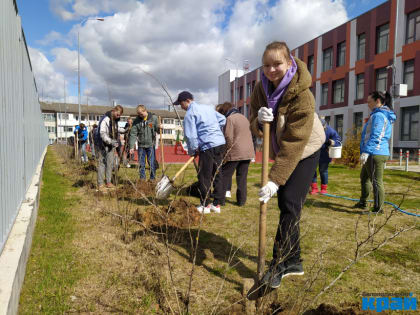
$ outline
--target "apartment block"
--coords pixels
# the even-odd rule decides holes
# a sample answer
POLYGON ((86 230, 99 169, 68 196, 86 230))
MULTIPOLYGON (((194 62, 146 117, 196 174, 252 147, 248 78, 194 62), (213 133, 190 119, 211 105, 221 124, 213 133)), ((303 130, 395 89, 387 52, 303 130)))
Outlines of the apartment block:
MULTIPOLYGON (((420 104, 420 0, 391 0, 351 20, 292 50, 292 54, 305 62, 312 76, 312 85, 311 90, 316 100, 316 111, 328 121, 331 126, 337 130, 342 137, 346 138, 346 133, 361 127, 364 121, 369 115, 367 100, 369 93, 376 90, 392 92, 392 85, 407 84, 407 96, 396 96, 393 104, 397 117, 393 132, 393 150, 420 148, 419 110, 420 104), (396 58, 394 64, 394 47, 396 58)), ((233 102, 248 117, 250 107, 250 96, 256 82, 260 80, 262 68, 260 67, 230 82, 230 99, 223 99, 233 102), (234 88, 239 98, 234 98, 234 88)))

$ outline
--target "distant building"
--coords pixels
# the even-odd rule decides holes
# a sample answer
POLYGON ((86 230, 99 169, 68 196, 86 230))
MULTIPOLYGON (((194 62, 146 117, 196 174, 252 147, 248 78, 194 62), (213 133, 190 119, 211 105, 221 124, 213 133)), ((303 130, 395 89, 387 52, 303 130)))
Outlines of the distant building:
MULTIPOLYGON (((50 103, 40 102, 45 126, 49 134, 49 143, 61 142, 65 143, 67 138, 72 137, 75 126, 78 125, 78 104, 50 103)), ((175 111, 148 109, 149 112, 161 117, 163 130, 162 137, 164 143, 170 145, 175 144, 178 132, 180 135, 180 139, 183 139, 182 125, 185 114, 184 110, 178 110, 181 120, 179 122, 175 111)), ((112 109, 112 106, 81 105, 81 122, 85 124, 90 131, 92 126, 99 123, 100 119, 104 113, 112 109)), ((137 117, 136 107, 124 107, 124 112, 120 122, 125 122, 128 117, 137 117)), ((160 139, 158 134, 157 139, 160 139)))
MULTIPOLYGON (((398 19, 396 13, 397 0, 391 0, 332 30, 292 50, 292 54, 305 62, 313 77, 311 90, 316 100, 316 109, 343 138, 348 131, 361 127, 365 118, 369 115, 367 100, 368 94, 374 90, 391 91, 393 75, 392 70, 396 21, 398 21, 396 47, 395 84, 407 84, 408 94, 394 101, 394 109, 397 115, 397 120, 394 124, 394 149, 404 148, 411 149, 420 147, 419 109, 420 105, 420 0, 399 0, 398 19)), ((250 109, 250 97, 256 83, 260 78, 261 67, 226 83, 221 89, 220 82, 226 82, 226 73, 219 76, 219 102, 228 100, 234 103, 247 117, 250 109), (239 97, 234 97, 234 90, 239 97)))

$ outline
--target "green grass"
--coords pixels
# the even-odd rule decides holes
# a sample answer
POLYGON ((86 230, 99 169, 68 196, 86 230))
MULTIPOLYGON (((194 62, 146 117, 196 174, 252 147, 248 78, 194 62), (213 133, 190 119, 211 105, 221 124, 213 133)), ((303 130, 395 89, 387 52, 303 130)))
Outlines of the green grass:
POLYGON ((77 229, 77 221, 71 214, 72 207, 76 205, 79 199, 71 195, 75 190, 67 179, 58 174, 58 165, 55 157, 51 150, 47 151, 43 173, 39 212, 33 239, 31 253, 28 261, 25 278, 20 298, 19 313, 24 314, 34 314, 38 313, 51 314, 57 314, 64 313, 69 310, 69 298, 73 285, 82 277, 85 267, 78 259, 78 255, 71 244, 77 229))

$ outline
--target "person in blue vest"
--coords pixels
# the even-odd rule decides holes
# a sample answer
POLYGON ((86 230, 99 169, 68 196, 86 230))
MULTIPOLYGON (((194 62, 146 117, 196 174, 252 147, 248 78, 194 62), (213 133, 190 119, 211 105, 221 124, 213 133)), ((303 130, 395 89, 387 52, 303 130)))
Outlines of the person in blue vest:
POLYGON ((191 156, 199 155, 199 166, 198 177, 200 197, 200 204, 196 209, 201 213, 209 213, 213 211, 220 214, 221 209, 220 205, 224 202, 225 195, 222 172, 222 164, 225 151, 225 138, 222 129, 226 123, 226 118, 212 107, 196 103, 191 93, 187 91, 182 91, 173 105, 181 105, 181 108, 186 111, 184 119, 184 136, 186 140, 188 148, 188 154, 191 156), (210 202, 211 187, 213 182, 213 202, 210 202))
POLYGON ((392 109, 391 96, 387 91, 383 92, 375 91, 368 95, 368 108, 372 111, 367 122, 363 127, 360 146, 360 162, 362 166, 360 175, 361 185, 361 196, 359 202, 353 206, 354 208, 367 209, 367 201, 370 191, 370 183, 373 187, 374 201, 374 206, 370 211, 374 213, 382 213, 383 209, 385 192, 384 188, 383 179, 384 166, 390 154, 389 146, 389 142, 392 132, 392 125, 396 119, 396 116, 392 109))
MULTIPOLYGON (((321 180, 321 189, 320 194, 327 194, 328 180, 328 171, 329 163, 333 160, 329 157, 329 153, 328 153, 330 146, 337 147, 341 145, 341 139, 337 131, 330 126, 328 124, 324 119, 320 119, 325 131, 326 139, 325 143, 322 145, 320 154, 319 165, 319 172, 321 180)), ((315 169, 315 173, 312 181, 310 194, 314 195, 319 192, 317 182, 317 172, 315 169)))
POLYGON ((86 126, 82 123, 81 123, 75 127, 74 133, 78 140, 79 149, 81 150, 81 159, 83 163, 87 163, 88 159, 86 151, 86 146, 88 138, 88 131, 86 126))

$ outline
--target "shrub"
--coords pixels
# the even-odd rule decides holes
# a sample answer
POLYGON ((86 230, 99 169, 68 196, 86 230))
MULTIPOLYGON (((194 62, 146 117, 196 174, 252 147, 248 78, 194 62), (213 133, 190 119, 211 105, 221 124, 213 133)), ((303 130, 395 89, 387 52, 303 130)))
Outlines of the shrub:
POLYGON ((346 134, 346 140, 343 142, 342 155, 341 159, 336 160, 336 163, 344 164, 351 168, 355 168, 359 164, 360 154, 360 148, 361 130, 355 129, 350 129, 346 134))

